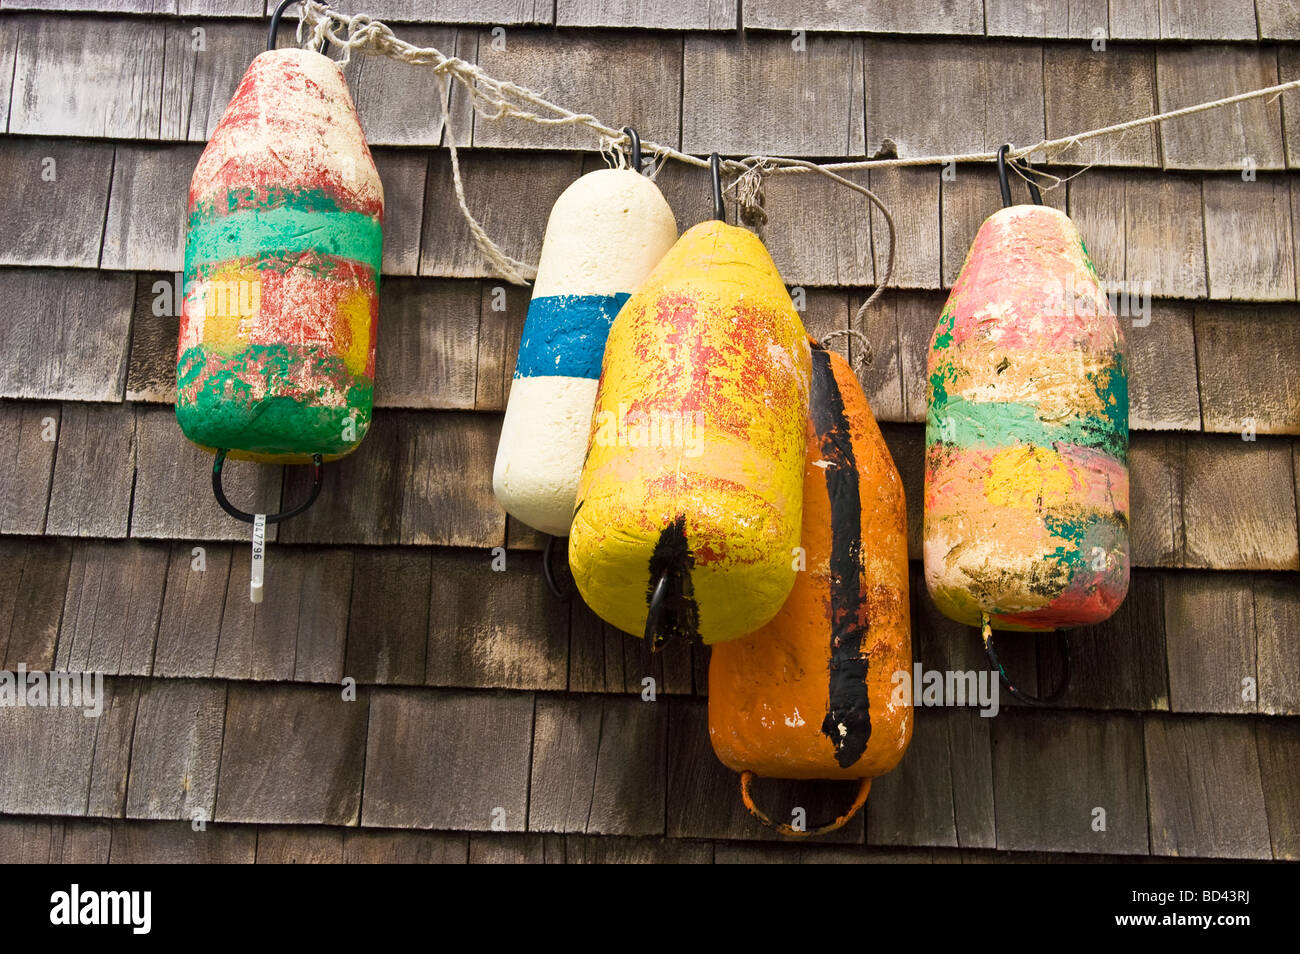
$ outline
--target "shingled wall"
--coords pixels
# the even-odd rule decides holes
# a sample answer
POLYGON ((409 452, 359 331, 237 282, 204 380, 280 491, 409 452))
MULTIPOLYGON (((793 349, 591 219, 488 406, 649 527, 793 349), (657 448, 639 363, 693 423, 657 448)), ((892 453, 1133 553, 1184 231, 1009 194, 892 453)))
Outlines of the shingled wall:
MULTIPOLYGON (((554 602, 541 581, 538 537, 507 518, 491 496, 490 471, 528 295, 490 274, 454 204, 445 141, 461 143, 469 204, 508 253, 535 262, 550 205, 569 181, 602 161, 584 132, 485 122, 454 94, 444 129, 434 80, 409 66, 361 57, 346 68, 389 198, 374 429, 357 453, 329 469, 319 504, 271 534, 266 603, 249 604, 246 532, 212 502, 208 458, 184 440, 171 413, 177 318, 155 315, 156 284, 180 269, 185 188, 201 149, 266 30, 261 0, 0 0, 0 302, 0 667, 106 672, 106 713, 88 720, 76 709, 0 709, 0 860, 1012 861, 1049 859, 1300 858, 1300 304, 1300 92, 1220 110, 1078 147, 1059 174, 1096 164, 1047 196, 1078 221, 1103 277, 1151 288, 1151 322, 1130 324, 1134 582, 1116 618, 1073 635, 1074 677, 1065 698, 1046 711, 1005 703, 995 720, 966 709, 921 710, 902 767, 876 783, 865 814, 820 845, 786 844, 749 819, 706 737, 706 651, 677 646, 657 659, 576 604, 554 602), (491 571, 491 549, 508 546, 507 572, 491 571), (641 701, 644 676, 656 678, 658 701, 641 701), (357 680, 357 701, 340 701, 343 679, 357 680), (1107 808, 1107 831, 1090 827, 1095 806, 1107 808)), ((1026 143, 1300 77, 1300 7, 1285 0, 922 0, 906 5, 810 0, 499 0, 357 0, 338 7, 392 21, 400 34, 686 151, 838 158, 949 153, 1026 143)), ((889 203, 900 230, 894 285, 862 326, 876 355, 863 380, 907 486, 913 561, 919 561, 925 348, 939 309, 980 221, 1000 204, 991 170, 964 166, 946 181, 935 167, 855 173, 889 203)), ((884 267, 884 222, 816 176, 769 179, 767 241, 787 283, 807 289, 806 323, 815 334, 845 327, 884 267)), ((983 668, 975 632, 941 618, 912 563, 914 651, 927 668, 983 668)), ((304 493, 305 469, 229 464, 227 489, 245 507, 273 510, 304 493)), ((683 228, 707 215, 707 177, 670 164, 659 178, 683 228)), ((760 783, 760 800, 826 815, 848 797, 842 785, 760 783)), ((1051 644, 1004 636, 1006 658, 1033 689, 1060 674, 1051 644)))

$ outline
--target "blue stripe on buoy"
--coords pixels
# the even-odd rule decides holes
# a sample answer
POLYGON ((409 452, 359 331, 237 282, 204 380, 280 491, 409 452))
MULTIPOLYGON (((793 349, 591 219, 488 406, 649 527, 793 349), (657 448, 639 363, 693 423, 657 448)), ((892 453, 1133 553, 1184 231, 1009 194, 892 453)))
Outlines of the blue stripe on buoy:
POLYGON ((606 340, 612 322, 630 296, 627 292, 611 295, 555 295, 532 299, 525 321, 514 377, 557 376, 596 379, 600 374, 606 340))

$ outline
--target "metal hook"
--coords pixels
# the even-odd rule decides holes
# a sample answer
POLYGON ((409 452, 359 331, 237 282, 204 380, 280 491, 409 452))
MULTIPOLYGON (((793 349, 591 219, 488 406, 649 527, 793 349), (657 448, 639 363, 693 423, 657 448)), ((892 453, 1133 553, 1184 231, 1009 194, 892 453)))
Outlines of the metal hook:
POLYGON ((1044 705, 1057 701, 1063 694, 1069 683, 1071 674, 1070 665, 1069 639, 1067 634, 1061 634, 1061 643, 1063 663, 1061 680, 1057 687, 1047 696, 1039 697, 1024 692, 1013 685, 1003 665, 998 657, 993 644, 992 629, 985 615, 982 630, 982 636, 986 656, 999 673, 1000 680, 1015 699, 1030 705, 1044 705))
MULTIPOLYGON (((277 34, 282 15, 288 6, 294 3, 302 2, 302 0, 282 0, 272 14, 269 27, 267 51, 274 51, 277 47, 277 34)), ((329 42, 325 39, 319 52, 324 55, 328 52, 329 42)))
POLYGON ((667 638, 662 634, 662 622, 669 585, 670 570, 666 567, 660 575, 648 605, 648 612, 644 634, 644 638, 651 646, 653 651, 658 651, 667 638))
MULTIPOLYGON (((997 168, 999 179, 999 185, 1004 209, 1013 205, 1008 174, 1007 156, 1011 147, 1010 143, 1002 145, 997 154, 997 168)), ((1035 205, 1043 205, 1042 195, 1032 175, 1032 169, 1027 158, 1025 158, 1025 167, 1031 174, 1025 178, 1031 198, 1035 205)))
MULTIPOLYGON (((213 492, 218 503, 227 514, 238 520, 252 524, 255 519, 255 515, 243 511, 233 506, 226 497, 222 485, 222 472, 228 449, 220 447, 216 453, 213 466, 212 477, 213 492)), ((323 479, 323 463, 322 454, 312 454, 312 462, 314 469, 312 490, 307 500, 293 509, 276 514, 266 515, 265 520, 268 524, 277 523, 303 513, 315 502, 319 495, 323 479)))
POLYGON ((713 206, 713 219, 725 222, 726 217, 721 178, 721 162, 719 154, 715 152, 710 155, 710 169, 712 184, 713 206))
POLYGON ((631 142, 630 149, 630 163, 633 170, 639 173, 643 173, 642 164, 642 154, 641 141, 638 133, 631 126, 624 126, 622 132, 628 136, 631 142))
POLYGON ((555 543, 558 538, 549 534, 544 547, 542 562, 543 576, 548 589, 555 599, 564 602, 570 601, 573 595, 573 591, 566 592, 560 588, 552 570, 552 555, 555 543))

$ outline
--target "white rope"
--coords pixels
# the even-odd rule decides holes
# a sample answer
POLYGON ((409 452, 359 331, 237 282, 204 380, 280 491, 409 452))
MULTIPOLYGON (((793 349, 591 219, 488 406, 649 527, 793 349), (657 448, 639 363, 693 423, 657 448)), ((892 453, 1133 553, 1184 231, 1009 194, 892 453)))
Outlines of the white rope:
MULTIPOLYGON (((629 136, 589 114, 572 112, 515 83, 494 78, 475 65, 431 47, 420 48, 397 37, 388 26, 363 14, 349 16, 331 10, 317 0, 303 0, 298 35, 308 34, 305 46, 319 51, 326 41, 341 52, 340 63, 348 62, 353 53, 383 56, 413 65, 427 67, 442 79, 440 109, 449 149, 458 204, 480 249, 502 276, 519 285, 535 275, 535 268, 507 255, 489 236, 469 210, 461 178, 456 143, 448 124, 451 82, 459 83, 468 91, 472 108, 486 120, 513 118, 540 125, 585 127, 597 135, 602 152, 630 146, 629 136)), ((998 151, 954 154, 850 161, 820 164, 786 157, 755 156, 721 161, 722 170, 740 180, 753 172, 742 187, 749 209, 761 204, 761 177, 770 174, 815 172, 865 196, 883 213, 890 230, 890 247, 885 274, 860 310, 859 315, 879 296, 893 273, 894 225, 887 208, 870 190, 837 174, 865 169, 995 161, 998 151)), ((1268 96, 1277 96, 1300 87, 1300 79, 1070 135, 1008 150, 1007 158, 1021 175, 1020 161, 1041 154, 1045 163, 1082 142, 1268 96)), ((642 152, 655 155, 659 164, 669 158, 699 167, 708 167, 708 160, 653 141, 641 140, 642 152)))

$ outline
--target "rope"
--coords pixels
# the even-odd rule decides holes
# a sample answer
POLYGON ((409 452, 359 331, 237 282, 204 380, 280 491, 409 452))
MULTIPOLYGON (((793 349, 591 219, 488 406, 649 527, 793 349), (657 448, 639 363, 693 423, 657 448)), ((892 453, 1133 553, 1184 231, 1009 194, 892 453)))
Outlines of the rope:
MULTIPOLYGON (((433 71, 442 79, 440 110, 447 130, 451 82, 460 83, 468 91, 472 109, 488 120, 513 118, 545 126, 580 126, 597 134, 602 145, 624 147, 630 140, 620 129, 605 124, 591 114, 573 112, 518 84, 492 77, 477 66, 431 47, 421 48, 398 38, 387 25, 363 14, 349 16, 331 10, 317 0, 303 0, 297 37, 309 49, 320 51, 328 43, 341 50, 340 63, 347 63, 353 53, 383 56, 433 71)), ((880 295, 892 275, 894 245, 892 219, 882 202, 867 189, 842 177, 837 173, 864 169, 991 162, 997 158, 997 150, 943 155, 873 159, 820 164, 784 157, 759 156, 722 160, 722 171, 737 178, 741 206, 760 230, 767 220, 761 197, 761 179, 768 174, 816 172, 867 197, 885 216, 891 232, 890 251, 886 272, 859 311, 859 317, 880 295)), ((1011 149, 1006 157, 1014 164, 1032 155, 1042 154, 1045 164, 1064 151, 1089 140, 1264 97, 1300 89, 1299 79, 1255 90, 1011 149)), ((521 285, 536 274, 533 267, 509 256, 494 243, 468 208, 454 138, 447 135, 457 201, 476 242, 491 264, 508 280, 521 285)), ((660 163, 667 158, 707 169, 709 160, 662 144, 642 139, 642 151, 655 155, 660 163)))

